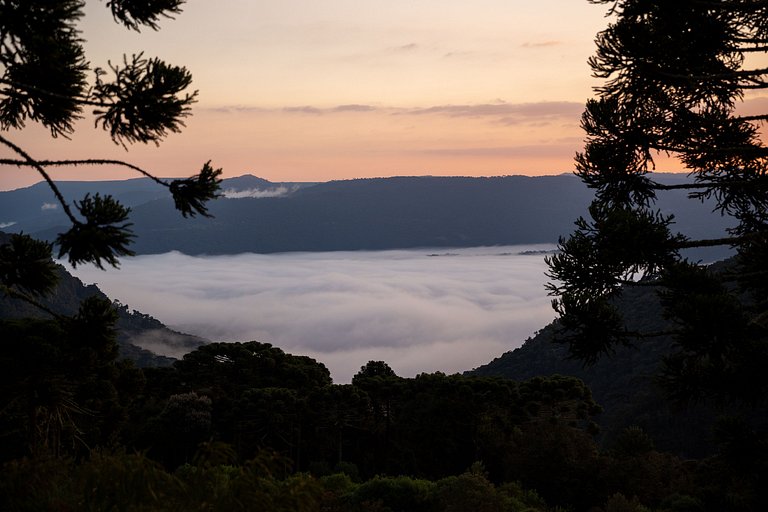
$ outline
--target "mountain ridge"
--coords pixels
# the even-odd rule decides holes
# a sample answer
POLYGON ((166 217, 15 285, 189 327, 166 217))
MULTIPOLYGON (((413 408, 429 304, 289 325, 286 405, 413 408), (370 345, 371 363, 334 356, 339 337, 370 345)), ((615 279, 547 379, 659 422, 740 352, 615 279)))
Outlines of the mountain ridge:
MULTIPOLYGON (((188 254, 272 253, 298 251, 377 250, 432 247, 436 248, 553 243, 570 232, 576 219, 586 214, 593 194, 574 174, 544 176, 457 177, 411 176, 341 180, 319 183, 274 183, 249 175, 224 180, 221 187, 225 195, 209 203, 210 218, 182 219, 169 196, 146 192, 120 192, 131 200, 131 220, 136 237, 133 249, 139 254, 153 254, 176 250, 188 254)), ((676 214, 681 231, 696 238, 721 237, 728 225, 727 219, 713 213, 711 204, 688 200, 685 191, 676 190, 664 193, 657 204, 663 212, 676 214)), ((32 218, 6 229, 26 232, 50 242, 67 226, 66 219, 52 207, 48 212, 36 204, 25 208, 32 218)), ((686 175, 658 174, 656 179, 668 184, 685 182, 686 175)), ((87 182, 93 192, 114 190, 115 183, 87 182)), ((714 260, 726 255, 710 251, 703 259, 714 260)), ((0 222, 7 222, 8 214, 0 207, 0 222)), ((8 197, 0 195, 0 205, 8 197)), ((147 183, 135 182, 145 188, 147 183)))

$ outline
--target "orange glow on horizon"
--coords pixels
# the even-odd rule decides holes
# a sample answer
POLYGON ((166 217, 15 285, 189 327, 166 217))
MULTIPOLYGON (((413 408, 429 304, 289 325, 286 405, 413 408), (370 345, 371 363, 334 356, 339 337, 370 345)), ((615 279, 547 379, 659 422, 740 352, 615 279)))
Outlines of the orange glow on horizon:
MULTIPOLYGON (((289 0, 267 4, 245 0, 224 0, 220 2, 188 2, 176 20, 164 20, 160 31, 131 32, 116 25, 102 2, 87 2, 82 27, 88 57, 95 67, 126 53, 142 51, 190 68, 201 97, 181 134, 172 134, 158 146, 133 146, 127 153, 84 118, 71 140, 51 138, 47 131, 31 122, 25 130, 6 135, 38 159, 108 158, 125 160, 163 178, 195 175, 208 159, 228 177, 251 174, 273 181, 318 181, 399 175, 492 176, 513 174, 540 175, 573 172, 575 155, 584 145, 579 123, 584 104, 596 83, 586 62, 594 50, 594 35, 607 25, 606 8, 580 0, 543 0, 537 4, 494 0, 372 4, 346 0, 320 4, 306 0, 289 0)), ((51 174, 57 180, 106 180, 139 177, 135 172, 118 167, 51 168, 51 174)), ((40 181, 40 176, 29 168, 4 167, 0 172, 0 191, 23 187, 40 181)), ((768 97, 748 96, 741 109, 744 113, 768 111, 768 97)), ((685 171, 677 161, 659 156, 658 171, 685 171)), ((6 147, 0 147, 0 157, 16 158, 6 147)))

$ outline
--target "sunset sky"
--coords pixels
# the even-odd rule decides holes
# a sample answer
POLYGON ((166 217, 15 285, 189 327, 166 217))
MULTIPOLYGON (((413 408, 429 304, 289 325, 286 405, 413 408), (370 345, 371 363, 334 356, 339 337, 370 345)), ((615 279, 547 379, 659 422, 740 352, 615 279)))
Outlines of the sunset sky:
MULTIPOLYGON (((183 133, 170 135, 160 146, 133 146, 128 153, 116 145, 86 117, 72 140, 52 140, 46 130, 34 126, 8 135, 38 159, 99 157, 124 159, 163 177, 192 175, 209 159, 229 177, 249 173, 275 181, 310 181, 396 175, 457 175, 554 174, 572 171, 573 154, 583 145, 579 117, 596 84, 585 61, 592 54, 594 35, 607 25, 606 6, 591 5, 585 0, 543 0, 536 2, 513 0, 391 0, 384 2, 365 0, 221 0, 217 2, 190 0, 176 20, 164 20, 160 31, 130 32, 114 23, 103 2, 89 0, 81 27, 93 67, 122 59, 122 54, 142 52, 191 69, 200 96, 183 133)), ((58 179, 119 179, 135 176, 120 170, 90 168, 55 173, 58 179)), ((40 180, 31 170, 2 169, 0 189, 17 188, 40 180)))

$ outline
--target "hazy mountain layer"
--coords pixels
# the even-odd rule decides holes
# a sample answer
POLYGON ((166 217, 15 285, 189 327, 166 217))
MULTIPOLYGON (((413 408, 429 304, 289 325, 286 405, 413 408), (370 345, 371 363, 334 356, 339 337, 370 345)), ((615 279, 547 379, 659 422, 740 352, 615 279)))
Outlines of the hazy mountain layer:
MULTIPOLYGON (((176 250, 189 254, 231 254, 245 252, 265 253, 296 251, 374 250, 425 247, 459 247, 551 243, 572 231, 574 219, 585 213, 593 194, 573 175, 537 177, 513 176, 487 178, 445 177, 404 177, 339 181, 316 184, 273 183, 250 176, 225 180, 222 186, 223 196, 209 205, 213 218, 182 219, 163 190, 145 180, 65 184, 67 196, 78 197, 87 191, 113 194, 132 207, 131 219, 137 236, 134 248, 139 254, 158 253, 176 250)), ((30 233, 51 240, 66 227, 49 193, 40 184, 26 189, 0 193, 0 223, 17 222, 5 229, 30 233)), ((711 206, 686 199, 684 190, 664 193, 658 204, 664 213, 675 213, 681 231, 695 238, 720 237, 727 224, 721 216, 711 213, 711 206)), ((684 175, 658 175, 664 183, 679 183, 686 179, 684 175)), ((717 259, 725 252, 696 253, 696 258, 717 259)))

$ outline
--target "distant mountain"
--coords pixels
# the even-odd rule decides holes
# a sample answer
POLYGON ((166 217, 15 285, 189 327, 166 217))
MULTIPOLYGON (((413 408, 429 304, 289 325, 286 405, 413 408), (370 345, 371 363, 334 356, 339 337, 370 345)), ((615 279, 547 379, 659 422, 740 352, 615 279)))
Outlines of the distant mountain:
MULTIPOLYGON (((205 339, 173 331, 151 316, 135 311, 129 310, 128 306, 114 302, 118 312, 118 320, 116 326, 120 356, 135 361, 138 366, 168 366, 175 360, 167 355, 179 357, 184 353, 189 352, 209 341, 205 339)), ((52 294, 38 300, 44 305, 56 313, 69 316, 76 314, 81 301, 90 296, 109 298, 94 285, 85 285, 77 278, 68 273, 63 266, 57 265, 59 282, 52 294)), ((23 301, 9 298, 0 294, 0 319, 25 318, 47 318, 47 314, 23 301)), ((0 232, 0 245, 6 242, 8 235, 0 232)))
MULTIPOLYGON (((46 183, 41 182, 32 186, 11 191, 0 192, 0 225, 4 231, 32 233, 53 227, 65 225, 67 220, 54 195, 46 183)), ((125 205, 131 207, 157 199, 170 197, 166 189, 146 178, 117 181, 83 182, 77 181, 62 181, 57 183, 64 197, 70 200, 79 200, 88 193, 108 194, 118 199, 125 205)))
MULTIPOLYGON (((41 182, 32 186, 11 191, 0 191, 0 229, 9 232, 24 232, 28 234, 53 229, 60 229, 67 224, 67 219, 60 207, 53 193, 46 183, 41 182)), ((138 178, 118 181, 58 181, 57 185, 65 198, 72 201, 81 199, 87 194, 99 193, 103 195, 111 195, 125 205, 132 208, 156 200, 170 201, 170 195, 167 189, 148 178, 138 178)), ((246 192, 253 194, 260 192, 266 195, 277 195, 286 194, 312 184, 302 183, 274 183, 249 175, 226 179, 222 182, 222 191, 233 193, 246 192)))
MULTIPOLYGON (((146 181, 80 183, 67 185, 66 190, 75 197, 87 190, 111 193, 133 207, 131 217, 137 237, 133 247, 140 255, 176 250, 189 254, 229 254, 245 252, 267 253, 298 251, 374 250, 433 247, 460 247, 552 243, 571 232, 576 218, 584 214, 594 194, 574 175, 537 177, 513 176, 486 178, 450 177, 402 177, 337 181, 316 184, 296 183, 274 183, 252 176, 227 179, 222 185, 224 196, 210 203, 211 218, 183 219, 174 209, 171 199, 155 185, 149 193, 146 181)), ((0 195, 0 219, 22 219, 8 229, 21 230, 51 241, 66 225, 53 209, 43 210, 44 201, 40 185, 0 195), (26 205, 15 218, 7 204, 26 205)), ((720 238, 728 225, 727 220, 711 211, 713 205, 687 199, 685 191, 677 190, 661 194, 658 205, 666 213, 675 213, 681 231, 697 238, 720 238)), ((692 255, 698 259, 713 260, 726 256, 726 251, 716 249, 692 255)), ((682 183, 686 175, 662 174, 656 177, 664 183, 682 183)))

